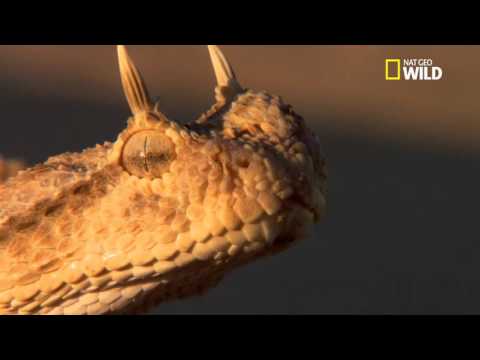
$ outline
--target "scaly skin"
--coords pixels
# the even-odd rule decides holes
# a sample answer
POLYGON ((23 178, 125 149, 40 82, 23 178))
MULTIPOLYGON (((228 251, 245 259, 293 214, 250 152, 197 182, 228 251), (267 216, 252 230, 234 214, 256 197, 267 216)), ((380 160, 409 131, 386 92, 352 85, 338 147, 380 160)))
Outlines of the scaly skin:
POLYGON ((133 114, 127 128, 113 144, 108 143, 78 154, 65 154, 49 159, 46 163, 21 172, 0 186, 0 314, 106 314, 142 312, 161 302, 198 294, 218 283, 226 272, 240 265, 287 248, 302 237, 305 229, 323 217, 326 205, 326 170, 317 139, 298 115, 278 97, 242 89, 225 59, 216 47, 210 48, 219 84, 216 105, 198 120, 185 126, 169 120, 152 106, 140 76, 124 49, 120 47, 120 60, 125 89, 133 114), (145 142, 145 152, 136 152, 135 136, 147 134, 149 143, 145 142), (152 149, 161 149, 148 162, 144 155, 152 149), (132 166, 127 156, 132 148, 135 155, 132 166))

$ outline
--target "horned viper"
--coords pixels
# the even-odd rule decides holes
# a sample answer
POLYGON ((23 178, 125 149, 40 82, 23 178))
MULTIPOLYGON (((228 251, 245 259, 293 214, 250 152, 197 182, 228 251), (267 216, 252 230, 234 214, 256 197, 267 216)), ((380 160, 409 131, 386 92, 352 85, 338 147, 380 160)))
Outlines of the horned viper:
MULTIPOLYGON (((21 171, 0 185, 0 314, 109 314, 142 312, 161 302, 198 294, 218 283, 227 272, 238 266, 285 249, 301 238, 306 228, 323 218, 326 208, 326 167, 317 138, 298 114, 279 97, 247 89, 241 86, 230 64, 217 46, 209 45, 209 50, 217 80, 216 104, 198 119, 185 125, 168 118, 160 110, 159 105, 152 102, 143 79, 124 46, 118 46, 121 80, 133 116, 115 142, 97 146, 78 153, 67 153, 50 158, 46 163, 21 171)), ((11 172, 16 173, 21 166, 1 161, 0 182, 11 172)))

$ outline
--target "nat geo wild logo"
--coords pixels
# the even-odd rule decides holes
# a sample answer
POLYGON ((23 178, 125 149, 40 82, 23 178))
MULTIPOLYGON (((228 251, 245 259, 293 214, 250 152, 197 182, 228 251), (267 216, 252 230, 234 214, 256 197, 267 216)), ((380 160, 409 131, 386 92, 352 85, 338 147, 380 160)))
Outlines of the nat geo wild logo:
POLYGON ((435 66, 433 60, 429 59, 385 59, 385 74, 386 80, 398 80, 421 81, 437 81, 443 79, 443 70, 440 66, 435 66))

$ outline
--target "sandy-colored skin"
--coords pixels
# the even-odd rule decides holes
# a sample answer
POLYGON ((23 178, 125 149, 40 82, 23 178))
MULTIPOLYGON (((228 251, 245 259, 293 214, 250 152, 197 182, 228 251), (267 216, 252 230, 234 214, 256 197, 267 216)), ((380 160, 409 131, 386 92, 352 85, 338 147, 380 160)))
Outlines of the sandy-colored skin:
MULTIPOLYGON (((107 143, 77 154, 66 153, 49 159, 46 163, 21 172, 0 185, 0 314, 108 314, 142 312, 161 302, 198 294, 218 283, 226 272, 237 266, 285 249, 301 238, 306 228, 323 217, 326 206, 326 172, 316 136, 308 129, 303 119, 278 97, 242 89, 229 64, 217 47, 209 46, 218 83, 217 104, 197 121, 183 125, 165 118, 152 103, 142 79, 124 48, 119 46, 120 66, 125 92, 134 116, 114 144, 107 143)), ((0 174, 5 165, 0 161, 0 174)))

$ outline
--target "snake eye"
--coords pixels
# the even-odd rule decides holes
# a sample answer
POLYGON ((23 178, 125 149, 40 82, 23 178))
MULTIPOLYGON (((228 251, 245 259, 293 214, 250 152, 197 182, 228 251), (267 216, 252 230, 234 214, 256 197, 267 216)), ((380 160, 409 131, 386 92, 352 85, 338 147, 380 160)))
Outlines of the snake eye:
POLYGON ((157 178, 162 176, 162 174, 169 170, 170 164, 176 158, 175 147, 174 143, 165 135, 156 131, 143 131, 133 135, 127 142, 124 148, 122 156, 123 167, 131 174, 141 178, 157 178))

